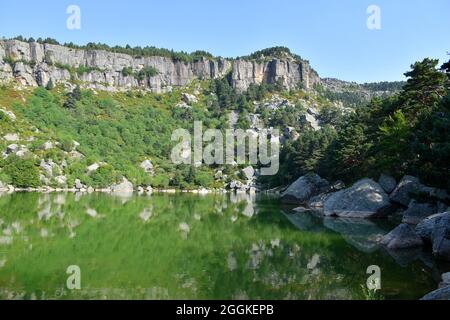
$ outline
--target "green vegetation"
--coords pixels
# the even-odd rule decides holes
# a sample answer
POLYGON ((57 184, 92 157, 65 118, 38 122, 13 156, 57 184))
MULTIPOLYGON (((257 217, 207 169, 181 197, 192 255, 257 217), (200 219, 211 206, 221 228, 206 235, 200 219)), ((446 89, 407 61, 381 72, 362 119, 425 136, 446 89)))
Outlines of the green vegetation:
POLYGON ((251 54, 246 56, 240 57, 240 59, 257 59, 274 58, 272 57, 278 58, 282 58, 286 57, 286 55, 294 57, 297 61, 301 61, 303 60, 300 56, 295 54, 291 52, 289 48, 281 46, 277 46, 269 48, 268 48, 261 50, 255 52, 251 54))
POLYGON ((14 155, 12 155, 5 159, 0 162, 0 165, 3 169, 3 174, 7 181, 15 186, 22 188, 31 187, 38 187, 40 184, 39 176, 39 172, 36 161, 30 158, 20 158, 14 155))
POLYGON ((366 176, 377 178, 380 173, 387 172, 398 178, 406 174, 416 175, 427 184, 450 189, 450 77, 449 62, 438 69, 438 60, 428 58, 411 66, 411 71, 405 73, 408 79, 401 92, 388 98, 375 98, 368 104, 357 108, 338 121, 334 121, 333 127, 325 126, 318 132, 304 132, 302 137, 296 142, 284 148, 281 157, 282 162, 280 174, 272 184, 289 182, 306 172, 314 171, 329 179, 341 179, 349 183, 366 176))

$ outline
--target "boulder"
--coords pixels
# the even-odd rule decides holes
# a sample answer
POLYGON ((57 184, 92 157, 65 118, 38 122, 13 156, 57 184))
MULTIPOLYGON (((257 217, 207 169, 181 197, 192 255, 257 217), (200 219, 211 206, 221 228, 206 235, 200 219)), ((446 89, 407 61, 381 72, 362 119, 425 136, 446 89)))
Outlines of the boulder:
POLYGON ((152 163, 151 160, 147 159, 142 162, 141 161, 140 167, 147 173, 153 173, 154 168, 152 163))
POLYGON ((193 103, 197 103, 198 100, 197 99, 195 96, 187 93, 182 93, 182 98, 185 103, 189 104, 193 103))
POLYGON ((382 238, 380 243, 388 249, 392 250, 408 248, 418 247, 423 245, 423 242, 420 236, 416 234, 413 228, 407 224, 401 224, 398 226, 389 233, 382 238))
POLYGON ((450 286, 445 286, 445 287, 438 289, 427 294, 423 297, 422 296, 421 300, 450 300, 450 286))
POLYGON ((411 200, 407 210, 404 212, 402 222, 405 223, 417 225, 419 222, 431 215, 437 212, 437 208, 434 206, 428 203, 419 203, 415 200, 411 200))
POLYGON ((432 233, 434 229, 436 224, 442 217, 446 216, 450 217, 450 213, 448 212, 443 212, 445 213, 440 213, 432 215, 426 218, 416 225, 415 231, 423 240, 427 242, 431 242, 432 238, 432 233))
POLYGON ((389 196, 385 192, 378 183, 370 179, 362 179, 354 184, 352 187, 333 193, 326 199, 323 206, 325 215, 332 216, 359 218, 370 218, 386 216, 392 212, 392 206, 389 200, 389 196))
POLYGON ((81 179, 76 179, 75 182, 75 188, 77 189, 81 189, 85 188, 85 185, 82 184, 80 180, 81 179))
POLYGON ((395 178, 394 178, 391 176, 385 174, 381 174, 380 178, 379 178, 378 182, 385 192, 389 194, 395 189, 397 184, 395 178))
POLYGON ((252 166, 249 166, 243 169, 242 170, 247 179, 248 180, 249 180, 253 179, 255 172, 255 171, 252 166))
POLYGON ((443 273, 441 276, 441 280, 442 280, 440 284, 440 287, 450 286, 450 272, 446 272, 448 273, 443 273))
POLYGON ((97 163, 93 163, 93 164, 87 167, 86 169, 88 173, 94 172, 95 171, 99 169, 101 165, 102 164, 97 163))
POLYGON ((312 198, 307 201, 307 207, 311 209, 320 211, 324 209, 323 208, 325 201, 332 195, 329 193, 324 193, 317 195, 312 197, 312 198))
POLYGON ((124 177, 123 178, 122 182, 111 186, 111 191, 115 193, 129 193, 133 192, 133 184, 124 177))
POLYGON ((14 133, 9 133, 4 136, 4 139, 9 142, 14 142, 19 141, 19 135, 14 133))
POLYGON ((304 204, 312 197, 320 194, 325 192, 329 190, 330 186, 329 182, 326 180, 321 178, 319 175, 311 173, 306 175, 299 178, 293 183, 283 192, 281 196, 281 200, 286 203, 304 204))
POLYGON ((7 155, 17 152, 19 150, 19 146, 16 144, 11 144, 7 146, 6 153, 7 155))
POLYGON ((446 214, 436 221, 432 232, 431 236, 433 255, 438 258, 446 261, 450 261, 450 215, 446 214))
POLYGON ((15 121, 16 120, 16 116, 13 112, 0 108, 0 113, 2 113, 6 115, 11 121, 15 121))
POLYGON ((390 196, 391 201, 398 203, 404 206, 408 206, 411 200, 411 194, 415 194, 424 193, 429 194, 432 190, 432 188, 426 186, 421 183, 418 178, 408 175, 403 177, 390 196))
POLYGON ((56 182, 58 186, 66 186, 67 184, 67 177, 63 175, 55 177, 55 182, 56 182))

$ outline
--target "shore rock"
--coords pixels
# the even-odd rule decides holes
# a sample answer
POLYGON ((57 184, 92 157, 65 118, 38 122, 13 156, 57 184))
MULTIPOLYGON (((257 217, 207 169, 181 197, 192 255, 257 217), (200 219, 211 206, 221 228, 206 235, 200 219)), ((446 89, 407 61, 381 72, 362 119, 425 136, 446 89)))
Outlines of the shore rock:
POLYGON ((133 188, 133 184, 124 177, 121 183, 113 185, 110 188, 113 193, 132 193, 134 189, 133 188))
POLYGON ((437 208, 434 206, 428 203, 419 203, 415 200, 411 200, 407 210, 404 213, 402 221, 404 223, 412 224, 416 225, 421 221, 431 215, 437 212, 437 208))
POLYGON ((437 220, 434 226, 431 236, 432 243, 433 255, 440 259, 447 261, 450 261, 450 215, 448 214, 443 216, 437 220))
POLYGON ((450 217, 450 213, 449 212, 445 212, 443 213, 435 214, 428 217, 423 220, 418 224, 417 225, 415 229, 416 233, 424 240, 427 242, 431 242, 432 238, 432 233, 437 223, 442 217, 446 216, 450 217))
POLYGON ((432 188, 426 186, 421 183, 418 178, 408 175, 403 177, 395 189, 390 196, 391 201, 398 203, 404 206, 408 206, 411 200, 411 193, 425 193, 429 194, 432 190, 432 188))
POLYGON ((333 193, 326 200, 323 206, 325 215, 330 216, 361 218, 369 218, 385 216, 391 212, 391 204, 388 196, 378 183, 370 179, 362 179, 354 184, 352 187, 333 193))
POLYGON ((450 300, 450 286, 446 286, 446 287, 441 288, 431 292, 420 299, 422 300, 450 300))
POLYGON ((382 238, 380 244, 391 250, 409 248, 422 246, 423 242, 420 236, 416 234, 416 233, 412 227, 406 224, 401 224, 398 226, 389 233, 382 238))
POLYGON ((378 182, 385 192, 389 194, 396 188, 397 183, 395 179, 391 176, 384 174, 382 174, 379 179, 378 182))
POLYGON ((326 192, 330 187, 330 183, 326 180, 321 178, 319 175, 311 173, 306 175, 299 178, 293 183, 283 192, 281 196, 281 200, 286 203, 304 204, 312 197, 320 194, 326 192))

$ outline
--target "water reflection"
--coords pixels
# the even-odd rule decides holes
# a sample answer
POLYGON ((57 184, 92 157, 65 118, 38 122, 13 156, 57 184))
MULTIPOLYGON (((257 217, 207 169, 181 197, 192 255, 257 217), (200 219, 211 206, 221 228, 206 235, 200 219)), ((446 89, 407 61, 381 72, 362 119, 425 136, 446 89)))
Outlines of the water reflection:
POLYGON ((278 200, 263 195, 233 194, 200 195, 186 194, 155 194, 151 196, 91 194, 5 194, 0 200, 0 298, 41 299, 245 299, 360 299, 365 297, 361 287, 367 280, 366 267, 376 263, 382 267, 386 298, 417 298, 436 287, 432 274, 434 266, 428 266, 426 273, 421 258, 402 264, 374 247, 375 239, 387 228, 368 222, 354 223, 345 220, 325 219, 308 214, 283 215, 278 200), (65 287, 67 278, 66 269, 69 265, 79 265, 82 271, 82 290, 72 291, 65 287))

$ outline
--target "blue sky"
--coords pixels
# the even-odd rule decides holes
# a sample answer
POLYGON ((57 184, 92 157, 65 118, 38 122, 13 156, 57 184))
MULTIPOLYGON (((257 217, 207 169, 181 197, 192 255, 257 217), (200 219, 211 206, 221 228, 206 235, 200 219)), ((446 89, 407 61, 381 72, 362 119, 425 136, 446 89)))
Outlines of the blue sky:
POLYGON ((62 42, 73 42, 79 44, 90 42, 100 42, 112 45, 152 45, 176 50, 193 51, 199 49, 206 50, 214 54, 229 57, 244 55, 263 48, 279 45, 286 46, 296 53, 309 60, 322 77, 334 77, 351 81, 364 82, 403 79, 403 73, 409 69, 410 64, 425 57, 439 58, 441 62, 448 58, 447 53, 450 49, 450 0, 444 0, 242 0, 191 0, 163 1, 115 0, 23 1, 3 1, 0 5, 0 36, 11 37, 19 34, 29 37, 52 37, 62 42), (72 3, 81 8, 81 30, 67 30, 66 25, 66 9, 72 3), (381 30, 369 30, 366 25, 367 17, 366 8, 373 4, 381 8, 381 30))

